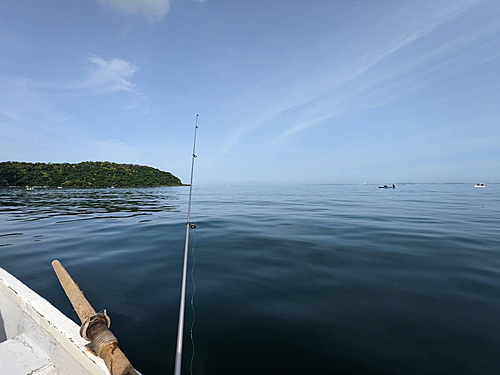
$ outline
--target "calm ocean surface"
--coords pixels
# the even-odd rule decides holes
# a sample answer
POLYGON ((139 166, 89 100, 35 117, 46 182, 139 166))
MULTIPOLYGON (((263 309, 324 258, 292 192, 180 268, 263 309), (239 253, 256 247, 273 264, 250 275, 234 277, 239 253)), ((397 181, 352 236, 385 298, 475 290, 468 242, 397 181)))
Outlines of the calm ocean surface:
MULTIPOLYGON (((229 186, 198 186, 194 187, 195 256, 196 308, 194 374, 500 374, 500 185, 489 184, 483 189, 474 189, 472 184, 400 185, 397 190, 379 189, 374 185, 229 186)), ((173 370, 188 191, 187 187, 99 190, 0 190, 0 266, 13 274, 74 320, 78 321, 50 266, 52 259, 60 260, 80 286, 96 310, 107 308, 122 349, 143 374, 170 374, 173 370)), ((188 374, 192 349, 189 334, 192 316, 188 299, 184 351, 183 374, 188 374)), ((188 279, 189 298, 193 287, 188 279)))

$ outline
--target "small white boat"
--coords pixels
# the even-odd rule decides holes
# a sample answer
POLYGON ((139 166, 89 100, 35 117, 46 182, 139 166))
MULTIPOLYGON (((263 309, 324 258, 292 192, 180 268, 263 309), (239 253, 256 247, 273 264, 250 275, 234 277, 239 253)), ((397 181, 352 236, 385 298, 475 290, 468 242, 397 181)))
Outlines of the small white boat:
POLYGON ((0 375, 23 375, 27 374, 38 375, 106 375, 110 374, 103 360, 96 355, 88 346, 88 342, 81 337, 79 333, 80 327, 48 302, 0 267, 0 375))
POLYGON ((486 186, 482 183, 479 183, 479 182, 473 187, 478 188, 483 188, 486 186))

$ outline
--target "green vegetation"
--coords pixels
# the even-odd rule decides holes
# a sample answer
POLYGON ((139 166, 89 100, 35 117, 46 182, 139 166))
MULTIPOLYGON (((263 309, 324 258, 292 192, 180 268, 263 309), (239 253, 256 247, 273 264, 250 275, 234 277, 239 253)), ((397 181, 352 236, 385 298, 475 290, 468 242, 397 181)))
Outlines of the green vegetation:
POLYGON ((175 186, 182 185, 181 180, 170 173, 151 167, 128 164, 120 164, 108 162, 84 162, 76 164, 62 163, 53 163, 0 162, 0 186, 35 186, 66 187, 89 187, 96 188, 113 186, 118 187, 142 187, 175 186))

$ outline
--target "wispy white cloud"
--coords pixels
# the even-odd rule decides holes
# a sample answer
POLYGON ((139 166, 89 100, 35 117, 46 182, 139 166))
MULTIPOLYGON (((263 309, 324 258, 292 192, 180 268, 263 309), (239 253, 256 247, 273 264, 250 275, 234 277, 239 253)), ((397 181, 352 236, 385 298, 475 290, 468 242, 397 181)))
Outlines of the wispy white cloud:
MULTIPOLYGON (((118 112, 125 117, 147 114, 148 109, 144 106, 145 97, 139 95, 132 81, 134 73, 138 71, 138 67, 122 59, 114 58, 106 60, 96 55, 92 55, 87 58, 80 75, 64 81, 54 82, 29 79, 22 77, 0 76, 0 131, 13 137, 20 134, 31 134, 31 138, 54 141, 58 140, 62 143, 78 143, 77 139, 91 141, 97 124, 108 119, 118 112), (76 107, 95 106, 96 99, 108 95, 106 111, 96 115, 89 111, 78 116, 74 115, 71 109, 76 107), (113 97, 114 92, 132 92, 131 95, 113 97)), ((114 140, 106 143, 94 145, 96 150, 102 150, 108 147, 110 151, 107 155, 126 155, 135 151, 114 140)), ((5 148, 0 151, 0 157, 20 154, 15 148, 5 148)), ((15 145, 23 144, 23 151, 32 147, 25 143, 16 141, 15 145)))
POLYGON ((281 140, 281 139, 292 135, 300 131, 313 126, 322 122, 335 116, 335 115, 336 114, 332 113, 331 114, 325 115, 309 120, 304 121, 297 124, 289 128, 282 133, 276 140, 281 140))
POLYGON ((140 70, 138 67, 128 61, 118 58, 104 59, 96 55, 92 54, 87 58, 87 63, 84 67, 84 73, 80 76, 63 82, 45 81, 29 79, 22 77, 4 76, 0 76, 0 88, 4 87, 9 89, 4 91, 10 97, 33 95, 37 92, 42 92, 54 94, 60 93, 68 96, 68 91, 76 92, 89 90, 93 93, 102 94, 109 94, 121 91, 134 91, 135 86, 132 82, 133 75, 140 70))
MULTIPOLYGON (((349 83, 362 75, 376 65, 387 59, 401 50, 409 46, 416 41, 428 35, 444 23, 453 19, 477 3, 482 0, 465 0, 455 6, 439 12, 428 20, 418 25, 402 36, 400 40, 393 45, 372 56, 364 65, 349 74, 345 75, 332 84, 330 88, 323 93, 320 93, 310 100, 299 104, 300 105, 308 104, 312 108, 316 108, 316 113, 310 117, 304 120, 294 124, 280 134, 276 140, 280 140, 296 134, 300 131, 312 127, 338 115, 341 111, 339 107, 346 101, 373 89, 382 82, 403 74, 429 60, 436 59, 436 53, 441 56, 451 48, 456 48, 456 45, 450 46, 444 51, 442 50, 429 54, 417 62, 411 63, 402 69, 391 72, 390 77, 381 77, 372 84, 364 85, 353 90, 352 94, 340 98, 335 98, 336 103, 334 105, 327 103, 332 99, 328 91, 340 84, 349 83), (319 102, 323 102, 324 106, 318 106, 319 102), (325 115, 325 111, 331 112, 325 115)), ((287 108, 273 116, 277 116, 291 108, 287 108)), ((457 42, 460 45, 468 41, 461 40, 457 42)))
POLYGON ((171 5, 171 0, 97 0, 109 9, 128 15, 139 15, 146 18, 149 22, 154 23, 159 21, 169 12, 171 5))
POLYGON ((95 88, 103 90, 107 92, 125 91, 129 91, 133 90, 134 86, 130 80, 134 74, 139 70, 136 66, 124 60, 115 58, 109 60, 105 60, 97 55, 91 55, 88 59, 92 65, 88 71, 88 75, 84 80, 82 84, 82 88, 95 88))
MULTIPOLYGON (((378 64, 383 62, 407 47, 430 34, 447 22, 455 18, 482 0, 464 0, 451 7, 436 13, 430 18, 404 33, 389 46, 369 55, 366 59, 359 59, 345 72, 332 78, 328 83, 323 80, 317 83, 317 90, 309 91, 309 97, 295 98, 281 103, 268 111, 264 116, 256 119, 239 130, 230 142, 232 144, 236 143, 238 139, 256 128, 269 124, 280 119, 290 117, 290 113, 294 114, 294 120, 288 121, 288 125, 274 140, 279 141, 295 135, 304 130, 322 123, 344 112, 353 110, 355 99, 374 91, 386 89, 390 86, 394 86, 396 78, 404 76, 410 71, 420 68, 424 63, 439 59, 451 50, 459 47, 482 35, 470 35, 467 40, 456 40, 454 44, 436 50, 420 58, 394 70, 367 83, 359 84, 358 79, 378 64), (338 87, 348 88, 346 92, 338 92, 338 87)), ((377 99, 377 103, 368 103, 367 107, 371 108, 380 106, 381 99, 377 99)), ((489 33, 492 30, 484 30, 489 33)), ((390 101, 386 100, 385 104, 390 101)))
POLYGON ((482 0, 464 0, 452 7, 444 10, 437 13, 429 19, 412 28, 408 33, 404 34, 398 42, 386 49, 371 57, 367 63, 346 79, 351 80, 361 75, 375 65, 416 41, 424 37, 446 22, 450 21, 482 0))

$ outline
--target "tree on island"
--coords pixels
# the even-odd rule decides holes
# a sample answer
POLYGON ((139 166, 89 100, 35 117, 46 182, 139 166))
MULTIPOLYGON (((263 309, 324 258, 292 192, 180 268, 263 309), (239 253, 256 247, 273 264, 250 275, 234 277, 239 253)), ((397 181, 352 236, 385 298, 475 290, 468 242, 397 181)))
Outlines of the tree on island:
POLYGON ((144 187, 177 186, 182 185, 181 180, 170 173, 152 167, 129 164, 121 164, 109 162, 82 162, 77 164, 63 163, 38 163, 16 162, 0 162, 0 186, 29 186, 102 188, 111 186, 120 187, 144 187))

